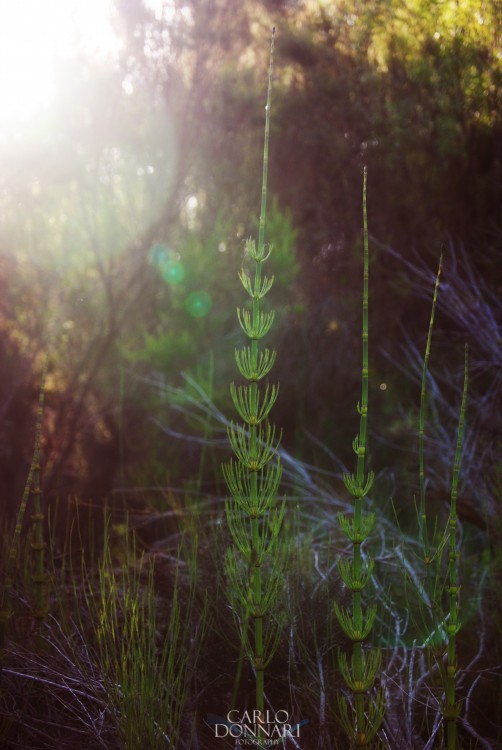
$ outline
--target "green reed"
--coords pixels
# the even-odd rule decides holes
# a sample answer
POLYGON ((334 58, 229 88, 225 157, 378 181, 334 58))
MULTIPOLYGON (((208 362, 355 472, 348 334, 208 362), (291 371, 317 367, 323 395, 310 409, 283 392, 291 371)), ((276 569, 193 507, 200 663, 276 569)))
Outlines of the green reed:
POLYGON ((179 544, 175 563, 166 570, 162 563, 167 556, 144 555, 138 552, 132 531, 126 523, 120 530, 118 540, 112 541, 107 518, 101 550, 93 550, 91 565, 84 555, 74 565, 70 560, 70 598, 62 591, 58 595, 63 631, 72 639, 78 630, 84 634, 86 647, 75 659, 83 662, 82 669, 84 675, 91 665, 106 693, 106 713, 124 750, 169 750, 179 746, 191 680, 207 623, 207 600, 196 601, 197 555, 197 540, 179 544), (75 612, 69 616, 67 609, 75 612))
POLYGON ((422 367, 419 424, 419 484, 420 502, 417 510, 419 539, 422 548, 424 571, 424 585, 417 591, 423 607, 424 625, 429 627, 425 642, 436 660, 444 689, 444 703, 440 706, 446 725, 446 750, 455 750, 459 747, 457 729, 461 706, 456 699, 456 683, 457 669, 456 636, 460 628, 458 617, 459 611, 459 594, 460 590, 458 565, 460 554, 457 543, 457 498, 468 388, 468 351, 465 347, 463 388, 458 426, 451 486, 449 515, 445 529, 439 532, 435 521, 431 539, 426 503, 425 439, 427 393, 427 383, 432 335, 440 283, 443 256, 441 252, 435 284, 431 308, 428 333, 422 367), (446 564, 446 584, 444 570, 446 564))
POLYGON ((364 252, 362 342, 362 396, 357 408, 360 419, 359 432, 353 442, 353 448, 357 457, 356 474, 344 474, 344 484, 354 500, 354 511, 352 520, 344 514, 339 514, 340 526, 352 545, 352 561, 341 560, 338 567, 341 578, 352 594, 352 607, 351 611, 335 603, 334 607, 340 626, 353 645, 350 661, 345 653, 339 653, 339 665, 342 676, 353 697, 353 704, 340 695, 339 702, 342 726, 353 744, 357 747, 367 746, 373 741, 383 719, 385 708, 383 690, 378 690, 373 696, 373 686, 381 664, 381 651, 362 648, 375 622, 377 610, 375 605, 370 606, 364 611, 362 596, 372 574, 374 563, 363 558, 362 545, 371 533, 375 522, 375 514, 364 511, 364 502, 373 484, 374 472, 365 473, 368 408, 368 356, 369 258, 366 191, 367 183, 367 172, 365 167, 363 192, 364 252))
POLYGON ((45 591, 44 551, 46 547, 43 536, 43 524, 45 517, 42 511, 41 498, 41 469, 40 465, 41 455, 41 441, 48 361, 46 356, 42 374, 36 415, 34 449, 26 483, 18 509, 14 531, 0 585, 0 676, 1 676, 5 652, 5 640, 7 623, 12 614, 10 603, 15 574, 18 567, 22 528, 31 494, 34 498, 34 513, 32 517, 34 534, 34 540, 31 545, 34 552, 34 571, 33 576, 35 605, 33 609, 33 615, 38 623, 46 614, 46 604, 44 599, 45 591))
POLYGON ((430 566, 433 561, 430 544, 426 510, 425 471, 424 446, 425 432, 427 378, 432 337, 442 265, 442 252, 441 254, 434 289, 428 332, 424 357, 422 365, 419 423, 419 495, 420 499, 419 510, 419 537, 424 553, 424 561, 427 573, 428 587, 430 587, 430 566))
MULTIPOLYGON (((40 434, 38 436, 38 443, 35 454, 36 459, 33 465, 33 482, 31 492, 34 512, 31 517, 32 522, 33 540, 30 545, 33 552, 33 568, 32 579, 34 590, 34 603, 32 614, 38 624, 45 618, 47 611, 46 582, 47 578, 44 565, 46 544, 44 537, 44 528, 45 514, 42 507, 41 466, 40 434)), ((43 401, 41 406, 39 403, 40 415, 37 414, 37 431, 39 432, 38 423, 41 428, 43 401)))
POLYGON ((262 267, 270 255, 271 249, 265 246, 265 226, 274 40, 275 29, 272 33, 268 79, 261 202, 258 245, 250 238, 246 243, 245 250, 252 267, 251 276, 243 269, 238 276, 251 301, 251 309, 243 308, 237 311, 239 323, 251 344, 235 351, 237 369, 248 384, 230 387, 232 400, 242 423, 229 425, 228 436, 235 458, 223 465, 223 472, 231 496, 226 501, 226 517, 235 546, 228 551, 226 561, 230 600, 238 621, 243 646, 251 661, 255 674, 257 711, 264 712, 264 673, 278 645, 281 627, 279 618, 272 616, 279 590, 282 566, 282 554, 278 539, 284 515, 284 502, 278 504, 277 495, 283 471, 277 453, 280 441, 275 428, 269 421, 269 415, 278 395, 278 385, 258 385, 270 372, 275 362, 276 352, 259 346, 260 340, 269 332, 274 320, 274 311, 263 311, 262 301, 273 285, 273 277, 262 276, 262 267))
POLYGON ((457 669, 456 636, 460 628, 458 617, 459 611, 459 595, 460 589, 458 571, 458 562, 460 554, 457 544, 457 504, 458 484, 463 438, 468 386, 468 349, 466 345, 465 350, 463 391, 459 419, 451 488, 450 507, 448 523, 448 608, 449 620, 446 627, 447 641, 447 649, 445 687, 445 706, 443 712, 444 717, 447 723, 447 750, 454 750, 458 747, 457 732, 457 720, 459 716, 461 706, 456 700, 456 681, 457 669))
POLYGON ((417 509, 418 531, 418 537, 422 552, 421 562, 423 563, 425 572, 423 587, 417 592, 425 608, 424 624, 428 631, 426 642, 430 645, 434 653, 440 658, 442 654, 442 626, 440 614, 440 601, 442 593, 442 582, 441 577, 442 555, 445 539, 438 534, 437 522, 431 530, 427 514, 426 499, 425 444, 425 434, 427 410, 427 384, 432 337, 442 268, 443 255, 441 252, 434 288, 426 343, 422 366, 420 396, 418 442, 419 478, 419 505, 417 509))

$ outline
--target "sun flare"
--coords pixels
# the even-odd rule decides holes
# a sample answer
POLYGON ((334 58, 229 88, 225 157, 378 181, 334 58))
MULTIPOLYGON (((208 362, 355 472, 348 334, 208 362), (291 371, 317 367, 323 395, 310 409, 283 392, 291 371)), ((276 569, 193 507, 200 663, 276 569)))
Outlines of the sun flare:
POLYGON ((2 0, 0 7, 0 130, 10 129, 21 121, 29 120, 42 110, 49 107, 57 91, 57 67, 74 54, 76 50, 82 50, 92 55, 110 55, 119 48, 120 42, 110 23, 110 0, 46 0, 42 3, 37 0, 2 0))

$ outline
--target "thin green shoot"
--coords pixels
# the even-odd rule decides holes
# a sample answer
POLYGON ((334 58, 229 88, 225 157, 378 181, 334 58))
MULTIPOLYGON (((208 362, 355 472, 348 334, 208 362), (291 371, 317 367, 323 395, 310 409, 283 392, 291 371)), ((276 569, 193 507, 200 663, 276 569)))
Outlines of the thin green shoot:
POLYGON ((463 391, 458 428, 451 488, 450 510, 448 524, 449 535, 448 554, 448 579, 449 619, 446 627, 447 641, 446 676, 445 684, 446 702, 444 714, 447 724, 447 750, 456 750, 458 746, 457 723, 461 706, 456 700, 456 683, 457 667, 456 636, 460 628, 459 619, 459 597, 460 587, 458 575, 458 560, 460 554, 457 543, 457 502, 458 486, 463 439, 468 387, 468 348, 466 344, 465 350, 463 391))
POLYGON ((432 561, 432 559, 427 522, 426 505, 425 476, 424 442, 425 438, 426 405, 427 401, 426 393, 431 343, 435 317, 435 313, 441 273, 443 253, 441 252, 434 290, 425 352, 423 361, 421 383, 419 423, 419 493, 420 497, 419 510, 419 526, 420 540, 422 544, 424 552, 424 561, 427 568, 432 561))

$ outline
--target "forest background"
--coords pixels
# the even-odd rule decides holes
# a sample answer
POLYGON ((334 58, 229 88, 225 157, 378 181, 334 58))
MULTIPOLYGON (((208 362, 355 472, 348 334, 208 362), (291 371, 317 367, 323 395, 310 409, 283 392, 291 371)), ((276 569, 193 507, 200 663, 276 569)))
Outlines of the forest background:
MULTIPOLYGON (((135 2, 117 3, 113 18, 123 45, 111 61, 78 49, 58 70, 57 97, 50 108, 2 135, 1 327, 2 331, 2 496, 16 496, 24 485, 42 356, 50 343, 51 365, 47 388, 47 496, 101 498, 120 487, 139 493, 139 485, 179 485, 193 474, 179 452, 197 453, 195 447, 163 438, 153 422, 152 388, 141 379, 157 372, 170 385, 183 385, 182 373, 213 372, 212 394, 217 404, 227 403, 238 327, 234 313, 241 292, 235 281, 245 238, 255 230, 259 196, 267 50, 263 40, 274 21, 278 30, 269 190, 274 195, 267 239, 274 245, 275 305, 281 310, 274 334, 282 396, 277 405, 286 445, 301 459, 330 459, 305 436, 309 432, 343 459, 348 449, 344 426, 357 398, 359 349, 354 340, 359 311, 362 164, 368 165, 372 268, 373 408, 380 411, 373 428, 399 443, 410 436, 412 383, 391 360, 403 352, 403 331, 416 344, 425 338, 430 290, 410 263, 432 280, 443 243, 451 250, 445 269, 448 286, 463 285, 471 272, 489 296, 500 293, 497 251, 500 238, 501 143, 500 102, 500 8, 497 2, 377 3, 175 3, 156 13, 135 2)), ((483 317, 483 301, 468 287, 461 292, 464 307, 442 317, 441 374, 459 340, 497 351, 498 343, 483 317), (465 315, 480 329, 465 330, 465 315)), ((482 351, 473 386, 481 393, 494 387, 494 353, 482 351)), ((481 445, 495 444, 495 414, 490 409, 477 423, 481 445)), ((482 518, 481 504, 472 498, 472 511, 482 518)))

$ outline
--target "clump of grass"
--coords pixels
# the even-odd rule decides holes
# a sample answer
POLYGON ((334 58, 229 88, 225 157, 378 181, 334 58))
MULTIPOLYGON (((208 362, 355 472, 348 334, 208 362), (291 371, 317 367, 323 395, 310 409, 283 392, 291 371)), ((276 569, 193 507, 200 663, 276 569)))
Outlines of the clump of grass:
POLYGON ((268 332, 273 324, 274 311, 263 311, 262 301, 272 286, 274 278, 262 277, 262 267, 272 251, 265 244, 265 225, 274 39, 274 30, 272 34, 267 95, 262 190, 258 245, 250 238, 246 243, 246 254, 254 267, 251 276, 243 269, 240 274, 241 283, 251 299, 251 310, 244 308, 237 311, 240 325, 251 344, 235 352, 237 368, 248 384, 231 387, 231 396, 242 423, 229 425, 228 435, 235 457, 222 468, 231 497, 226 500, 226 516, 235 547, 228 551, 226 562, 230 600, 238 621, 242 645, 250 659, 255 673, 256 689, 256 710, 264 712, 264 673, 277 647, 280 634, 280 619, 273 615, 282 573, 282 554, 278 538, 284 515, 284 502, 278 504, 277 495, 283 469, 277 455, 280 439, 268 418, 279 391, 276 385, 259 387, 258 383, 270 373, 276 357, 275 351, 259 348, 259 342, 268 332), (265 579, 264 569, 269 573, 265 579))
POLYGON ((187 563, 190 578, 182 588, 179 569, 184 566, 182 552, 180 548, 172 582, 165 596, 159 595, 153 561, 138 556, 134 546, 126 546, 124 562, 117 568, 114 564, 110 542, 106 535, 98 570, 97 595, 93 595, 93 585, 83 572, 83 588, 87 610, 92 615, 92 636, 94 655, 109 697, 109 712, 123 747, 127 750, 141 750, 145 747, 164 750, 177 747, 186 710, 191 672, 196 662, 206 621, 207 609, 204 603, 198 614, 198 629, 195 633, 195 580, 197 572, 195 544, 191 549, 187 563))
MULTIPOLYGON (((429 658, 429 667, 419 681, 422 686, 428 683, 427 706, 435 695, 435 716, 429 739, 430 744, 445 727, 443 746, 450 750, 456 750, 459 746, 457 727, 461 711, 461 704, 457 699, 457 635, 460 629, 459 614, 459 563, 460 553, 458 545, 459 527, 457 512, 457 500, 460 465, 463 443, 468 381, 468 359, 467 346, 465 352, 463 385, 453 464, 453 472, 450 487, 450 506, 445 528, 440 524, 437 517, 431 517, 426 501, 427 483, 425 460, 428 396, 434 385, 433 380, 428 384, 430 378, 429 365, 432 337, 439 294, 443 257, 441 253, 433 294, 426 344, 421 366, 418 437, 419 499, 416 509, 417 517, 419 550, 414 567, 408 571, 407 581, 411 584, 411 591, 407 595, 408 609, 422 639, 421 649, 429 658), (416 598, 414 607, 409 596, 412 590, 416 598), (419 616, 414 615, 417 603, 419 616)), ((410 665, 411 676, 414 671, 410 665)))
POLYGON ((442 658, 443 626, 440 615, 440 601, 442 593, 441 568, 445 538, 438 529, 436 520, 433 525, 427 515, 426 498, 425 446, 425 436, 427 401, 427 383, 431 345, 442 266, 443 257, 441 253, 435 282, 426 344, 422 364, 420 391, 419 426, 418 433, 419 487, 419 504, 417 510, 419 544, 422 550, 422 563, 424 567, 424 581, 417 589, 423 623, 422 626, 427 635, 424 642, 438 658, 442 658))
POLYGON ((446 723, 446 750, 455 750, 459 747, 457 725, 461 710, 461 705, 456 696, 457 658, 456 637, 460 628, 459 617, 459 594, 460 590, 458 564, 460 554, 457 541, 458 526, 457 507, 458 485, 463 441, 468 383, 468 350, 465 348, 463 387, 458 426, 451 486, 449 514, 445 530, 439 533, 435 519, 431 543, 429 532, 430 521, 426 506, 425 447, 425 434, 428 374, 430 353, 442 264, 441 254, 433 296, 428 333, 422 369, 419 422, 419 482, 420 500, 418 512, 419 539, 422 547, 425 570, 424 586, 418 589, 422 607, 428 615, 423 619, 431 623, 430 632, 425 642, 436 659, 444 691, 444 700, 441 704, 441 712, 446 723))
POLYGON ((352 703, 340 695, 339 704, 342 725, 352 743, 358 748, 371 744, 383 720, 385 708, 384 695, 382 688, 373 695, 373 686, 381 664, 381 651, 365 649, 363 645, 372 629, 377 613, 376 605, 370 605, 364 613, 362 596, 372 574, 374 564, 372 560, 364 560, 361 546, 371 533, 375 522, 375 514, 364 512, 364 502, 374 482, 374 472, 365 472, 368 407, 368 335, 369 261, 366 192, 367 173, 365 168, 363 194, 364 252, 362 346, 362 390, 361 401, 357 408, 360 418, 359 432, 353 442, 353 448, 357 457, 356 474, 344 474, 344 484, 354 500, 354 508, 352 520, 345 513, 338 516, 341 528, 352 545, 352 562, 342 560, 338 567, 341 578, 352 595, 352 611, 335 604, 335 613, 342 629, 353 645, 350 661, 345 653, 339 653, 339 665, 342 676, 353 697, 352 703))

